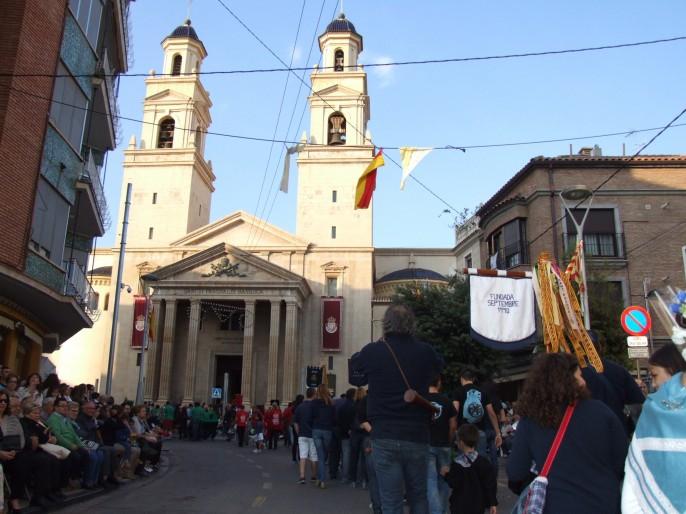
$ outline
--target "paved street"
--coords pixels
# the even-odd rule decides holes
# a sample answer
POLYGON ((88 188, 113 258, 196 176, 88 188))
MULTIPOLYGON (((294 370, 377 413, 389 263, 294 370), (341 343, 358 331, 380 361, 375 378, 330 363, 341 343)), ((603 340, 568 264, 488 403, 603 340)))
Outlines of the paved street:
MULTIPOLYGON (((193 443, 174 440, 166 443, 168 467, 157 476, 138 480, 114 492, 61 511, 75 514, 97 512, 103 514, 127 512, 146 513, 235 513, 264 512, 283 514, 345 514, 370 512, 367 491, 331 482, 327 490, 320 490, 309 484, 304 486, 296 484, 297 473, 287 450, 281 448, 276 452, 264 451, 259 455, 246 448, 238 448, 234 443, 228 444, 224 441, 193 443)), ((502 489, 505 481, 501 479, 500 495, 501 512, 509 512, 513 496, 502 489)))

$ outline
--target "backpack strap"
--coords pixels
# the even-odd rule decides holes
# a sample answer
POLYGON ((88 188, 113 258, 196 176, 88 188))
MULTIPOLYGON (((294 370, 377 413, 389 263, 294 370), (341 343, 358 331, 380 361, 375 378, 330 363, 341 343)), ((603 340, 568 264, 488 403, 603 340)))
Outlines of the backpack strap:
POLYGON ((574 404, 567 406, 564 416, 548 454, 542 470, 539 476, 542 477, 547 477, 554 460, 555 460, 556 456, 565 434, 569 425, 571 418, 576 406, 576 401, 574 404))

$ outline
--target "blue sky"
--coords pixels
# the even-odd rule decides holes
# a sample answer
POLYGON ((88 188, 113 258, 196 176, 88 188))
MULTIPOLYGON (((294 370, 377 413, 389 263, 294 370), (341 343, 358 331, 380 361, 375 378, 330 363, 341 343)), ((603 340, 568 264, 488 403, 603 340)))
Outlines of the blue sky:
MULTIPOLYGON (((663 126, 686 106, 685 41, 590 53, 503 60, 368 69, 372 137, 379 146, 460 146, 580 136, 663 126)), ((361 61, 366 63, 478 56, 596 46, 686 35, 686 1, 613 1, 537 2, 466 2, 435 0, 344 0, 345 13, 365 39, 361 61)), ((275 145, 270 165, 266 166, 271 144, 207 135, 206 158, 212 160, 217 179, 212 203, 211 222, 238 209, 265 216, 276 196, 268 222, 294 232, 297 172, 292 169, 290 194, 278 193, 281 145, 275 145), (276 173, 266 208, 264 197, 258 206, 258 192, 266 169, 268 186, 276 173)), ((569 142, 514 147, 432 152, 415 171, 416 176, 455 209, 470 208, 486 200, 533 156, 568 154, 569 142)), ((452 215, 440 215, 446 206, 410 179, 403 193, 399 190, 400 170, 390 161, 379 171, 374 203, 374 246, 449 247, 453 245, 452 215)), ((287 73, 203 76, 214 103, 210 131, 272 138, 287 73)), ((209 53, 203 71, 281 67, 280 63, 231 17, 216 0, 194 0, 191 13, 192 22, 209 53)), ((131 4, 133 59, 130 73, 144 73, 162 66, 161 40, 187 17, 187 0, 139 0, 131 4)), ((223 0, 285 63, 291 59, 302 0, 237 1, 223 0)), ((326 0, 321 24, 315 29, 322 0, 306 0, 300 35, 295 46, 294 65, 304 66, 314 33, 320 34, 335 12, 336 0, 326 0)), ((297 139, 308 126, 308 113, 299 131, 295 130, 308 92, 291 76, 276 138, 297 139), (285 129, 295 107, 295 120, 288 136, 285 129)), ((140 135, 140 124, 123 120, 120 147, 109 156, 105 188, 114 220, 120 205, 122 151, 132 134, 140 135)), ((120 114, 140 120, 145 89, 143 77, 121 77, 119 98, 120 114)), ((623 142, 631 154, 654 133, 573 142, 575 152, 581 146, 601 145, 604 155, 621 155, 623 142)), ((659 138, 645 153, 683 154, 686 127, 676 127, 659 138)), ((121 228, 114 223, 98 247, 112 245, 121 228)), ((320 59, 316 41, 309 64, 320 59)), ((388 150, 389 155, 400 162, 397 150, 388 150)))

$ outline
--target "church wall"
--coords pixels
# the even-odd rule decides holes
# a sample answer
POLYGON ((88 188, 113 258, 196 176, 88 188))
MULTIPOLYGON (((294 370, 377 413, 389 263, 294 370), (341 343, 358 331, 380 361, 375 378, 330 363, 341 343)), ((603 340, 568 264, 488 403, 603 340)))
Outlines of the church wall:
POLYGON ((210 189, 198 173, 193 173, 191 180, 191 185, 189 191, 189 201, 187 225, 187 231, 189 232, 199 228, 208 224, 211 207, 211 193, 210 189))
POLYGON ((256 310, 254 332, 254 346, 253 369, 254 391, 254 400, 256 405, 264 404, 267 400, 268 357, 269 345, 270 311, 270 302, 256 302, 256 310))

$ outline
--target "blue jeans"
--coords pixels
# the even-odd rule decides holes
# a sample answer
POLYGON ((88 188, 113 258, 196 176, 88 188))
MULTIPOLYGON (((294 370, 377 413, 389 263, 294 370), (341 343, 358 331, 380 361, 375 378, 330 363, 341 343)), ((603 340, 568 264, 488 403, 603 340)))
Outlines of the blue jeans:
POLYGON ((341 478, 344 480, 350 480, 350 470, 351 448, 351 442, 350 438, 346 438, 341 440, 341 459, 342 463, 341 470, 341 478))
POLYGON ((312 434, 317 453, 318 460, 317 471, 318 478, 321 482, 325 480, 326 470, 326 461, 331 443, 332 436, 332 432, 328 430, 313 429, 312 434))
POLYGON ((447 509, 450 488, 444 479, 440 477, 440 469, 450 465, 450 447, 438 447, 430 446, 428 456, 427 495, 428 493, 429 509, 431 514, 445 514, 447 509))
POLYGON ((368 480, 368 487, 373 514, 382 514, 381 505, 378 482, 375 472, 373 458, 374 458, 373 453, 371 450, 371 438, 367 437, 363 440, 364 458, 368 480))
POLYGON ((91 486, 97 484, 99 480, 100 471, 103 460, 103 454, 97 450, 86 450, 88 453, 88 457, 86 469, 84 475, 84 485, 91 486))
POLYGON ((373 439, 372 444, 373 461, 378 484, 383 514, 403 514, 403 493, 406 492, 411 514, 428 514, 427 483, 427 455, 429 451, 429 445, 407 441, 388 439, 373 439))

